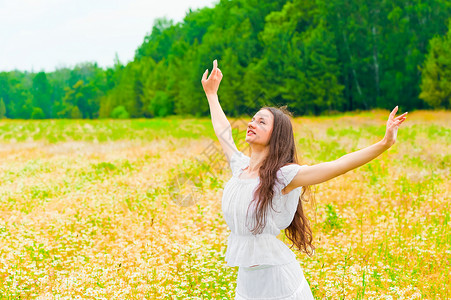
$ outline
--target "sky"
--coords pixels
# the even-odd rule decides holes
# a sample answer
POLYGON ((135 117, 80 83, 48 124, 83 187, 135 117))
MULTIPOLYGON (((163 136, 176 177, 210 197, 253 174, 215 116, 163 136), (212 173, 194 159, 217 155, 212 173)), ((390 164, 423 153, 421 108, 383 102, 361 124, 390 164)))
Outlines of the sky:
POLYGON ((142 43, 146 35, 150 33, 155 19, 165 17, 174 21, 174 23, 181 22, 190 8, 194 10, 204 7, 213 7, 220 0, 85 0, 0 0, 0 71, 9 71, 14 70, 39 72, 40 71, 51 72, 58 68, 66 67, 73 68, 77 63, 90 62, 97 62, 100 67, 113 66, 116 52, 121 63, 125 64, 133 59, 135 51, 142 43))

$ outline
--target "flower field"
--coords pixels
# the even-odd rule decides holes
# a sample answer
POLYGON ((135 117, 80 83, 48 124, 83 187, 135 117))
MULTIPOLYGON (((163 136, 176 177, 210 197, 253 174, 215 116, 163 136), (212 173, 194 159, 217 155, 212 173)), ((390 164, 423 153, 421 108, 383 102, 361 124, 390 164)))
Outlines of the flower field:
MULTIPOLYGON (((208 162, 204 149, 220 149, 210 119, 159 118, 130 120, 41 120, 31 121, 1 120, 0 128, 0 299, 234 299, 238 267, 227 267, 224 260, 228 230, 221 211, 222 190, 232 173, 225 163, 208 168, 198 161, 208 162), (186 183, 174 189, 174 179, 181 178, 180 174, 191 174, 196 181, 194 202, 181 205, 181 193, 189 193, 193 186, 186 183)), ((397 142, 386 152, 367 164, 314 187, 315 202, 304 204, 314 232, 315 255, 311 257, 294 250, 316 299, 451 299, 451 111, 411 111, 398 131, 397 142)), ((389 111, 375 110, 328 117, 296 117, 293 121, 300 164, 314 164, 333 160, 379 141, 384 135, 389 111)), ((246 116, 233 130, 238 136, 251 118, 246 116)), ((243 136, 235 144, 247 155, 243 136)), ((278 237, 291 245, 282 232, 278 237)))

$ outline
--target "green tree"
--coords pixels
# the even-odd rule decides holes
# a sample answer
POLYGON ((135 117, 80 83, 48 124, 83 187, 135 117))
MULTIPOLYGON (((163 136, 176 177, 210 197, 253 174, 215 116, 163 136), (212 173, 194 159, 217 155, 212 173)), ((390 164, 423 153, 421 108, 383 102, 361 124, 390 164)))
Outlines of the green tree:
POLYGON ((45 117, 45 115, 43 111, 40 107, 33 107, 33 109, 31 115, 31 119, 44 119, 45 117))
POLYGON ((111 117, 117 119, 128 119, 130 116, 130 114, 129 114, 124 106, 117 106, 111 113, 111 117))
POLYGON ((424 63, 424 65, 421 69, 422 73, 421 92, 419 96, 422 99, 433 108, 440 108, 451 109, 451 21, 450 19, 448 32, 444 37, 437 36, 430 40, 430 45, 429 52, 424 63))
POLYGON ((210 113, 200 82, 201 74, 217 59, 224 76, 219 93, 220 101, 226 114, 236 116, 247 113, 264 105, 287 104, 298 114, 317 114, 358 109, 391 108, 397 103, 404 111, 429 105, 447 107, 441 99, 447 95, 447 81, 427 79, 436 73, 447 78, 445 74, 434 70, 434 63, 426 62, 429 41, 435 36, 445 35, 448 29, 446 23, 451 13, 451 2, 444 0, 413 1, 327 0, 273 0, 269 1, 247 0, 221 0, 212 8, 204 8, 188 12, 182 22, 176 23, 164 18, 156 20, 151 30, 137 49, 133 61, 123 65, 116 54, 113 66, 104 70, 95 63, 81 63, 72 68, 61 68, 52 73, 0 72, 0 97, 4 101, 7 118, 27 118, 40 116, 39 107, 46 118, 62 117, 69 118, 82 114, 83 118, 109 117, 116 107, 123 106, 131 118, 174 114, 201 116, 210 113), (417 68, 424 63, 422 71, 417 68))
POLYGON ((41 113, 37 113, 37 111, 43 111, 43 118, 50 118, 52 115, 52 110, 51 91, 51 87, 48 80, 45 72, 39 72, 33 79, 32 96, 33 94, 33 106, 41 109, 39 110, 33 110, 32 114, 36 115, 41 113))
POLYGON ((6 108, 5 104, 2 97, 1 99, 0 97, 0 119, 4 119, 6 116, 6 108))
POLYGON ((294 112, 300 114, 318 114, 325 110, 342 110, 344 101, 342 95, 343 86, 339 82, 340 70, 337 63, 337 53, 333 42, 334 37, 318 14, 319 10, 314 0, 308 1, 296 0, 292 2, 287 2, 281 11, 271 13, 266 19, 266 24, 261 36, 265 46, 264 54, 261 60, 253 66, 254 70, 247 73, 245 81, 250 89, 247 98, 249 104, 259 92, 262 94, 259 105, 266 104, 272 105, 285 103, 292 107, 294 112))
POLYGON ((70 118, 75 119, 82 119, 83 117, 82 113, 81 112, 78 107, 79 106, 73 106, 70 113, 70 118))
POLYGON ((87 84, 82 80, 78 80, 72 87, 66 87, 65 90, 66 94, 62 100, 62 106, 64 109, 58 114, 61 116, 70 118, 72 115, 73 108, 77 107, 83 118, 92 118, 98 116, 99 104, 99 90, 92 81, 87 84))
POLYGON ((169 99, 169 95, 166 92, 162 91, 156 91, 154 98, 151 100, 149 110, 152 116, 160 117, 164 117, 168 115, 172 110, 172 103, 169 99))

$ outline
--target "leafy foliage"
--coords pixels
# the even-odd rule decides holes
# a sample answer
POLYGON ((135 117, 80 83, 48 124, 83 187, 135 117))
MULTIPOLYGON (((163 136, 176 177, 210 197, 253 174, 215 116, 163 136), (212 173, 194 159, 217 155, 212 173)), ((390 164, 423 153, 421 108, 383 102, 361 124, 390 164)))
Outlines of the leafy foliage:
POLYGON ((116 107, 123 106, 131 118, 148 118, 173 115, 209 116, 209 107, 200 83, 201 76, 216 58, 224 75, 219 92, 222 108, 227 115, 236 117, 265 105, 288 105, 295 115, 308 115, 333 114, 339 111, 368 110, 374 108, 392 109, 397 104, 401 111, 429 108, 449 108, 449 37, 445 36, 447 30, 446 25, 451 14, 451 2, 443 0, 413 1, 325 0, 274 0, 262 2, 255 0, 220 0, 215 7, 188 11, 183 21, 178 23, 162 18, 155 20, 153 27, 135 52, 134 60, 123 66, 116 56, 114 66, 106 69, 99 68, 96 63, 82 63, 71 69, 63 68, 50 73, 0 72, 0 96, 5 106, 4 115, 8 118, 109 118, 116 107))
POLYGON ((126 119, 130 117, 129 113, 127 111, 124 106, 118 106, 112 111, 111 116, 112 118, 119 119, 126 119))
POLYGON ((419 97, 423 99, 433 107, 449 109, 451 108, 451 20, 450 22, 449 30, 446 36, 442 37, 434 37, 430 42, 430 49, 423 69, 421 86, 422 92, 419 97))

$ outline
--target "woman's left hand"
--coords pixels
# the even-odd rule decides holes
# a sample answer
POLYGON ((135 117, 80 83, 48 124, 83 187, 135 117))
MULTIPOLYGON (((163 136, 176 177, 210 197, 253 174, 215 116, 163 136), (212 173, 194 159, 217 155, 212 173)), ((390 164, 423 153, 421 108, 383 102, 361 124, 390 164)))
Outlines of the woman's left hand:
POLYGON ((390 114, 387 122, 386 131, 384 138, 384 140, 387 144, 387 145, 391 147, 394 144, 396 140, 397 132, 398 128, 402 122, 406 119, 407 112, 395 118, 393 117, 395 116, 398 109, 397 105, 390 114))

